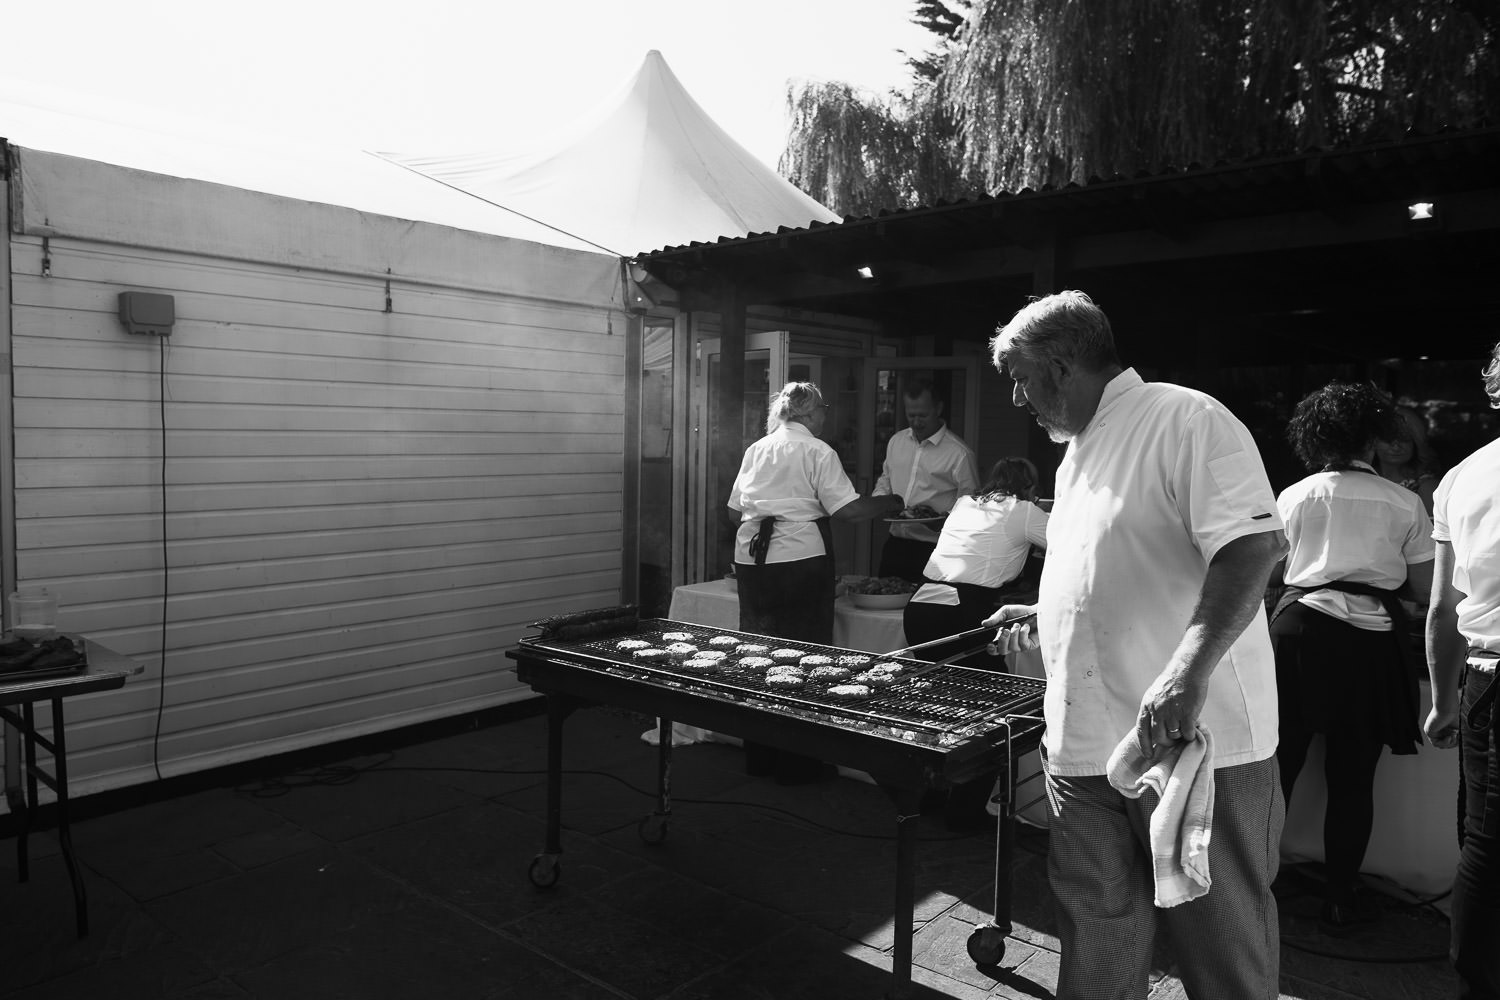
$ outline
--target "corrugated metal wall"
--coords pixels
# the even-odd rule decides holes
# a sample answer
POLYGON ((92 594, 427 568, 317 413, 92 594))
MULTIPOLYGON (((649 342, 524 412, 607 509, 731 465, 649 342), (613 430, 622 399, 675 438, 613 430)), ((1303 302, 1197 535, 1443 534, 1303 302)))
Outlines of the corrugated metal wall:
POLYGON ((615 260, 23 150, 11 245, 14 470, 16 579, 56 590, 63 629, 91 634, 148 666, 121 691, 69 703, 75 793, 193 770, 490 706, 522 696, 502 652, 536 616, 617 602, 621 577, 624 333, 615 260), (170 339, 126 335, 115 313, 118 292, 133 289, 172 294, 178 319, 170 339))

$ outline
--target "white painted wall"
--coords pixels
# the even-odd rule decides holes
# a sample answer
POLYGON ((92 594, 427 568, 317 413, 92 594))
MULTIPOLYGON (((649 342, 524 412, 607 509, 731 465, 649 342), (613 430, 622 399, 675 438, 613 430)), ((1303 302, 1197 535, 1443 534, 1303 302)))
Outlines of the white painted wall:
POLYGON ((624 326, 617 259, 142 172, 50 153, 14 148, 20 171, 12 178, 10 370, 16 456, 3 486, 14 491, 16 580, 55 589, 64 630, 88 633, 147 665, 123 690, 69 702, 70 764, 75 795, 152 779, 172 775, 492 706, 523 697, 503 653, 538 616, 617 603, 621 578, 624 326), (130 289, 172 294, 178 320, 169 340, 126 335, 116 316, 117 294, 130 289))

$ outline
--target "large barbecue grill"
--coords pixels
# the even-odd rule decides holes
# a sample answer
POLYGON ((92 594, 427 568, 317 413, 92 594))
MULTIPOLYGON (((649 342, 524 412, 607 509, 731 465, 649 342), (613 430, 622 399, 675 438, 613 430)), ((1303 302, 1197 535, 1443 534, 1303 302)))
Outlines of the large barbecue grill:
POLYGON ((610 704, 659 717, 659 784, 658 808, 639 823, 640 837, 650 844, 665 840, 670 822, 671 725, 675 720, 865 771, 891 798, 897 807, 894 996, 904 996, 910 984, 915 880, 916 823, 923 791, 968 781, 998 769, 1004 776, 996 850, 994 920, 976 928, 969 940, 969 954, 980 965, 998 964, 1004 953, 1004 937, 1011 930, 1009 864, 1014 825, 1016 761, 1040 742, 1042 681, 963 666, 884 656, 662 619, 639 619, 631 606, 551 618, 534 624, 540 631, 506 653, 516 661, 518 678, 546 697, 548 717, 546 844, 530 866, 529 879, 540 888, 555 884, 560 876, 562 726, 570 712, 588 703, 610 704), (828 684, 809 682, 801 690, 785 690, 768 683, 762 671, 744 666, 725 640, 720 640, 727 654, 712 674, 670 658, 644 662, 619 646, 622 640, 642 640, 659 649, 669 645, 671 633, 688 634, 687 644, 706 650, 714 637, 732 637, 742 643, 829 657, 864 657, 900 668, 891 684, 851 697, 828 684))

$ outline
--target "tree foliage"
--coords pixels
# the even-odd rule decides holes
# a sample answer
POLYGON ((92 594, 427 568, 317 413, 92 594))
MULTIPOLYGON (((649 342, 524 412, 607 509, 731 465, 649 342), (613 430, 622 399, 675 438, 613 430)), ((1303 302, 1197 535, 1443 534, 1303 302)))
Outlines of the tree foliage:
POLYGON ((806 85, 788 92, 793 124, 780 169, 789 179, 843 215, 860 215, 938 201, 1224 160, 1352 144, 1486 121, 1500 96, 1500 39, 1493 0, 976 0, 922 0, 915 19, 938 36, 931 78, 912 60, 913 82, 906 91, 871 96, 839 83, 806 85), (967 8, 961 25, 951 28, 961 8, 967 8))

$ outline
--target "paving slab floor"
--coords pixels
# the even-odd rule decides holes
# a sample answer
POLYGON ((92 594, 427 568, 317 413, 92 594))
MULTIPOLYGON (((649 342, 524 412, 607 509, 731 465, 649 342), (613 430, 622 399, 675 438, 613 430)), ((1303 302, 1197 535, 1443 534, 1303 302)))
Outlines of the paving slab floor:
MULTIPOLYGON (((73 840, 87 886, 90 935, 77 939, 67 873, 50 826, 31 835, 31 879, 17 882, 13 816, 0 845, 0 995, 23 1000, 446 998, 453 1000, 835 1000, 885 997, 891 983, 895 855, 893 806, 879 788, 844 776, 792 787, 745 774, 742 751, 720 743, 680 747, 673 752, 673 813, 663 841, 649 844, 639 829, 656 804, 657 750, 640 739, 653 720, 603 707, 580 710, 566 723, 562 853, 557 883, 539 889, 527 874, 544 843, 546 722, 537 701, 519 707, 76 801, 73 840)), ((950 832, 939 816, 920 818, 912 998, 1049 998, 1057 985, 1058 947, 1045 876, 1046 832, 1022 826, 1010 865, 1014 926, 999 967, 977 968, 965 950, 970 929, 991 916, 995 868, 993 830, 950 832)), ((1458 988, 1445 956, 1448 926, 1439 910, 1378 894, 1383 919, 1356 935, 1334 939, 1317 930, 1316 872, 1292 868, 1277 885, 1283 914, 1282 997, 1294 1000, 1449 1000, 1458 988)), ((1186 996, 1173 970, 1170 942, 1160 941, 1150 996, 1155 1000, 1186 996)))

